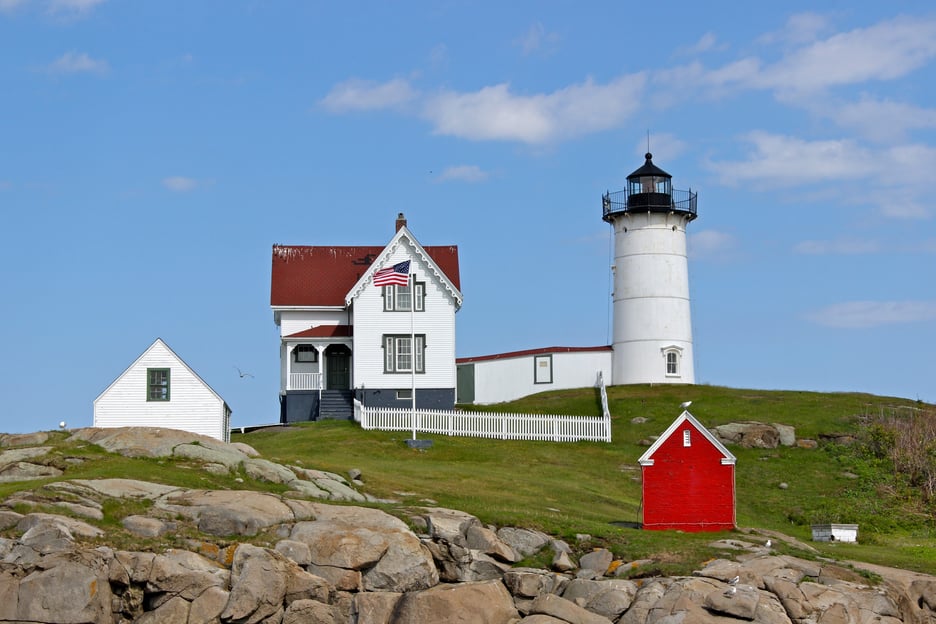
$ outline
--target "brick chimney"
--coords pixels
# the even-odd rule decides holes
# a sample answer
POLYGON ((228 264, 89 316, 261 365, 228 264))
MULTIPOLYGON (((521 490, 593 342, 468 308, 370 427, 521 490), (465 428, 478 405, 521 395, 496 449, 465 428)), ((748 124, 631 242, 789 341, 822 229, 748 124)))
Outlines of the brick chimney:
POLYGON ((395 231, 399 231, 403 227, 407 225, 407 221, 404 215, 401 211, 396 218, 395 227, 395 231))

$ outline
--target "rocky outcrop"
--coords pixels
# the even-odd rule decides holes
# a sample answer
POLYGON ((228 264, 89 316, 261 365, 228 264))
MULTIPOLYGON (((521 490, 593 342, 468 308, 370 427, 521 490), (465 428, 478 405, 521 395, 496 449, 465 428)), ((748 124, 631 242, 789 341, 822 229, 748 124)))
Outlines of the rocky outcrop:
MULTIPOLYGON (((9 498, 0 514, 0 584, 0 622, 95 624, 164 623, 263 624, 336 623, 369 624, 451 622, 487 624, 640 624, 757 622, 792 624, 936 623, 936 580, 933 576, 855 563, 845 564, 776 554, 757 540, 733 539, 711 544, 726 554, 685 577, 625 578, 645 568, 641 562, 623 562, 603 547, 576 553, 564 542, 525 528, 487 526, 466 512, 435 507, 411 510, 406 522, 379 509, 309 500, 294 489, 287 495, 240 490, 194 490, 125 479, 66 480, 9 498), (65 506, 60 513, 21 512, 24 500, 40 501, 43 510, 65 501, 90 509, 113 509, 128 501, 135 512, 116 523, 100 523, 65 506), (110 537, 174 535, 177 547, 150 552, 108 547, 110 537), (552 569, 519 567, 517 563, 544 550, 563 562, 552 569)), ((809 556, 808 546, 772 533, 772 537, 809 556)), ((329 477, 288 469, 303 480, 329 477)), ((258 463, 272 474, 287 475, 275 465, 258 463)), ((156 445, 173 454, 181 443, 156 445)), ((135 453, 144 443, 130 441, 124 445, 135 453)), ((204 456, 207 463, 224 465, 217 455, 204 456)), ((259 458, 234 448, 251 461, 259 458)), ((220 446, 217 453, 234 453, 220 446)))

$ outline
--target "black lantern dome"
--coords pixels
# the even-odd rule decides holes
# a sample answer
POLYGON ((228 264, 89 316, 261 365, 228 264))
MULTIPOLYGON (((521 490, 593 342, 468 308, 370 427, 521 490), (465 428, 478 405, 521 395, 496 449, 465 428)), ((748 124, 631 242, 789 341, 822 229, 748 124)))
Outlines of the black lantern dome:
POLYGON ((610 222, 617 215, 623 213, 652 212, 670 212, 684 214, 691 220, 696 218, 696 194, 690 191, 674 191, 671 184, 672 176, 652 163, 652 153, 645 154, 646 162, 627 177, 628 186, 624 191, 608 192, 603 197, 603 219, 610 222))

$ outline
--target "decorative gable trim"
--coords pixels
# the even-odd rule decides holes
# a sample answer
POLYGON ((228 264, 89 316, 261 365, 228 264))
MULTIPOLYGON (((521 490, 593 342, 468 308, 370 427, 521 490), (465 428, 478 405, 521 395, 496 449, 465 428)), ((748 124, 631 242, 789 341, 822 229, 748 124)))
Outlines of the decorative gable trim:
POLYGON ((406 245, 412 254, 418 258, 421 262, 449 294, 455 302, 456 309, 460 308, 462 301, 462 296, 460 292, 421 245, 415 239, 405 225, 400 227, 393 238, 345 296, 345 306, 350 305, 353 299, 359 295, 368 284, 372 283, 374 274, 386 265, 389 259, 400 245, 406 245))
POLYGON ((685 410, 653 444, 649 448, 637 461, 642 466, 652 466, 654 463, 652 456, 666 441, 669 437, 679 430, 683 423, 688 422, 697 430, 722 454, 721 465, 733 465, 737 462, 735 456, 705 427, 686 410, 685 410))

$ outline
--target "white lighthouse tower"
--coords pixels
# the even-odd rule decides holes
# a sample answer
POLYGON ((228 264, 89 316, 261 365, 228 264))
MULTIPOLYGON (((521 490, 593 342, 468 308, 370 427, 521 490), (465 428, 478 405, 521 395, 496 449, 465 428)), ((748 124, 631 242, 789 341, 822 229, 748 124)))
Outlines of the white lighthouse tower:
POLYGON ((652 154, 646 153, 646 163, 627 177, 627 189, 603 195, 603 219, 614 227, 613 351, 612 384, 680 383, 694 384, 694 372, 686 239, 686 225, 696 218, 697 195, 691 191, 673 191, 671 183, 672 176, 652 163, 652 154))

